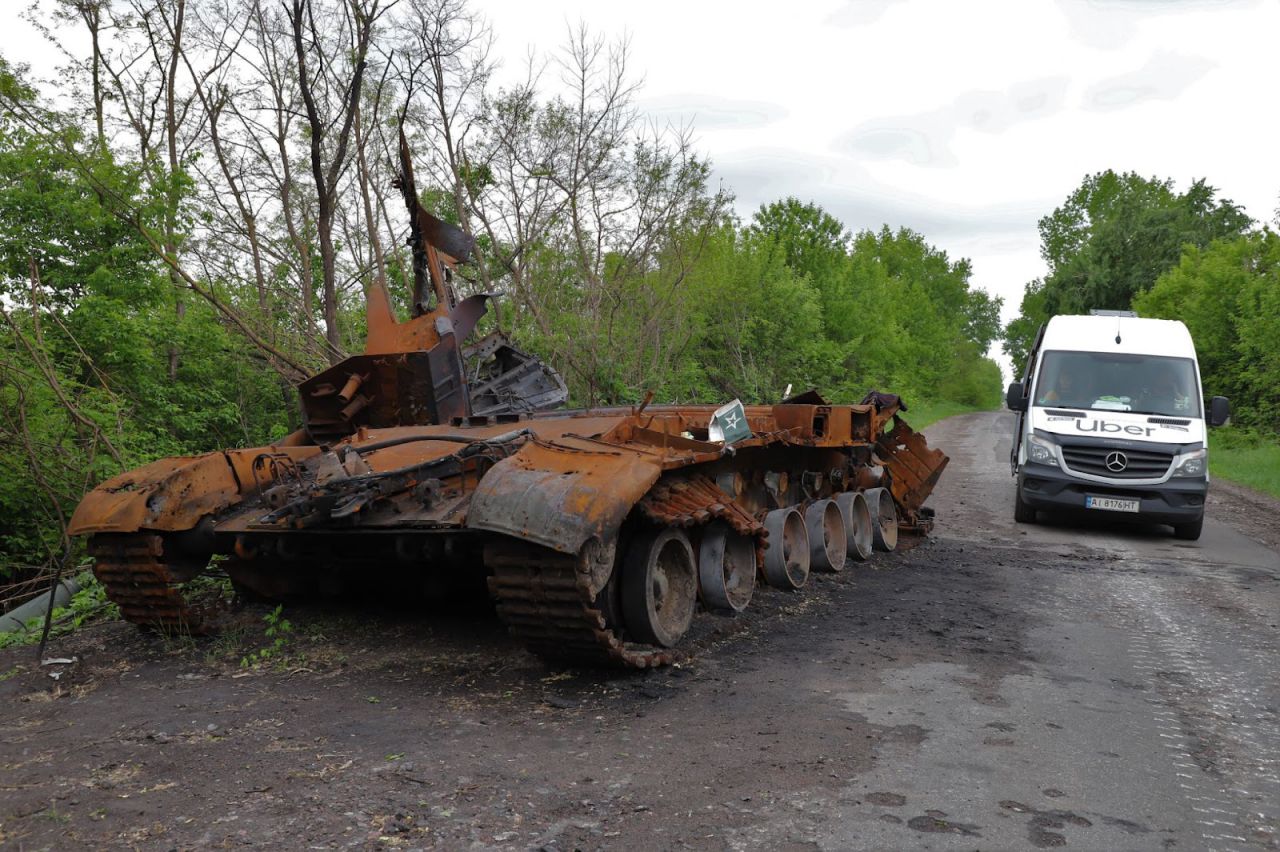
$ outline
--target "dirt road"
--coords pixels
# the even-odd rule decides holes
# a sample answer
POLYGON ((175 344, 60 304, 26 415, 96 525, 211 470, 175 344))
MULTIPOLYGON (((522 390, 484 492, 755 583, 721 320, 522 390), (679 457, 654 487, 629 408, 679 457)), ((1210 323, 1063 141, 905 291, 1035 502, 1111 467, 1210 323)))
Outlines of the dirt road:
POLYGON ((954 459, 935 500, 939 529, 926 545, 813 581, 802 594, 761 593, 744 618, 701 617, 693 662, 678 668, 624 675, 548 669, 508 640, 484 608, 434 613, 293 607, 279 648, 262 636, 264 609, 248 611, 244 630, 197 644, 152 640, 119 623, 94 627, 50 649, 75 664, 34 667, 28 651, 0 652, 0 847, 20 849, 127 846, 149 849, 267 845, 283 848, 692 849, 1280 849, 1280 564, 1275 503, 1234 489, 1216 488, 1203 540, 1175 543, 1166 530, 1013 524, 1006 415, 983 414, 945 420, 928 432, 954 459), (257 666, 244 657, 267 647, 257 666))

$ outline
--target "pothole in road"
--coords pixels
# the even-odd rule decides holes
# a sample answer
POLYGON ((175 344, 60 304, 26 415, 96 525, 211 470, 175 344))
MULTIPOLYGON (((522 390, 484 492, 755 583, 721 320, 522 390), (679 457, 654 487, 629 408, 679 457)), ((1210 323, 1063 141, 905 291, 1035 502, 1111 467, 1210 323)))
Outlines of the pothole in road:
POLYGON ((1068 824, 1081 827, 1092 827, 1093 823, 1089 820, 1070 811, 1057 809, 1047 810, 1038 809, 1013 800, 1004 800, 999 803, 1001 808, 1022 814, 1031 815, 1028 825, 1028 840, 1039 849, 1066 845, 1066 836, 1049 829, 1064 829, 1068 824))
POLYGON ((958 834, 966 836, 978 837, 982 836, 977 825, 955 822, 946 819, 947 813, 940 811, 931 810, 920 816, 914 817, 907 821, 907 826, 922 833, 937 833, 958 834))

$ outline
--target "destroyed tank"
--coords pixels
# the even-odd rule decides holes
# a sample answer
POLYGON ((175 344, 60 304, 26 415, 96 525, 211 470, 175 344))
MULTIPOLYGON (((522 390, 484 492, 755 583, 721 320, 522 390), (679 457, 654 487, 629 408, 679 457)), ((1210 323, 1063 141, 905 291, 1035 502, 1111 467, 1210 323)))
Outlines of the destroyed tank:
POLYGON ((471 256, 471 238, 420 208, 403 135, 399 185, 410 214, 415 283, 411 318, 398 322, 383 286, 369 287, 367 348, 299 384, 304 427, 269 446, 163 459, 112 478, 86 495, 73 516, 71 532, 88 536, 96 574, 126 620, 171 634, 216 631, 220 609, 189 593, 205 574, 227 574, 238 591, 271 599, 372 589, 399 598, 409 588, 459 595, 468 578, 482 577, 504 624, 535 653, 550 660, 636 667, 671 662, 698 609, 735 613, 748 606, 758 581, 790 591, 804 586, 810 570, 840 571, 846 563, 895 546, 899 532, 923 536, 933 523, 924 503, 948 460, 903 421, 898 397, 872 393, 861 404, 834 405, 811 391, 771 405, 652 405, 576 411, 555 410, 569 397, 560 375, 498 333, 468 342, 486 308, 486 295, 455 300, 452 270, 471 256))

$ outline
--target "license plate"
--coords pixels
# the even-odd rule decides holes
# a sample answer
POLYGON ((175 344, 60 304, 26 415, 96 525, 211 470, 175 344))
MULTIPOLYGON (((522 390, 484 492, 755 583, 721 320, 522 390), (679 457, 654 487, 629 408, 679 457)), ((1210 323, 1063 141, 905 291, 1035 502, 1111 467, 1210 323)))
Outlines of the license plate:
POLYGON ((1140 500, 1087 495, 1085 501, 1086 508, 1093 509, 1136 513, 1139 512, 1140 500))

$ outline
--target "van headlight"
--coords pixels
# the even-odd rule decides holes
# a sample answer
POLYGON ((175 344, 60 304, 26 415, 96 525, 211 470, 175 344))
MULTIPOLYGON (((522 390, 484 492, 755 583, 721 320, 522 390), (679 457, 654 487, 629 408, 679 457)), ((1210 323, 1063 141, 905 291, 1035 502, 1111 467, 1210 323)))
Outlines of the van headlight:
POLYGON ((1207 451, 1203 448, 1180 455, 1173 474, 1176 477, 1200 477, 1205 475, 1207 458, 1207 451))
POLYGON ((1027 443, 1027 455, 1028 461, 1049 466, 1058 466, 1056 445, 1049 441, 1035 436, 1029 436, 1027 443))

